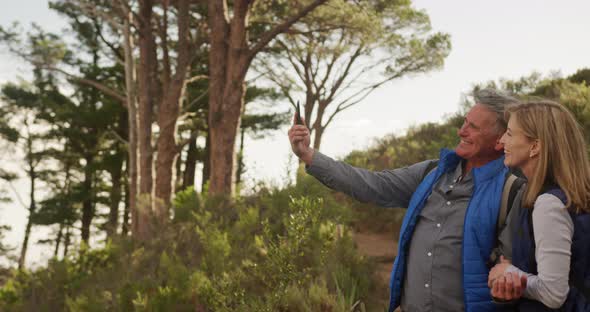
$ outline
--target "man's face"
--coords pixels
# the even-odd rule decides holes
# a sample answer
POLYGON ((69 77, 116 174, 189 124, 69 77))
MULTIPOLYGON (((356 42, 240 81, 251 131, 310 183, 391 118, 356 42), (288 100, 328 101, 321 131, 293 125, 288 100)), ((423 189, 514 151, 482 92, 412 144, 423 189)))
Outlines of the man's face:
POLYGON ((502 153, 503 147, 499 141, 502 135, 496 128, 497 115, 486 107, 480 104, 475 104, 470 110, 465 117, 464 123, 458 131, 460 141, 455 150, 458 156, 472 162, 476 165, 482 165, 499 157, 502 153))

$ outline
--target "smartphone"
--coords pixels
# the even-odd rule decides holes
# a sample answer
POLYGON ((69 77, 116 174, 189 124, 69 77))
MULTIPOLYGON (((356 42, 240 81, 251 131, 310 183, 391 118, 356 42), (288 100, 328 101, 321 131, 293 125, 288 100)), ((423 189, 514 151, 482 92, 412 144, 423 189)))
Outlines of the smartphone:
POLYGON ((300 113, 300 105, 298 100, 297 102, 296 109, 295 120, 295 124, 299 125, 303 125, 302 119, 300 113))

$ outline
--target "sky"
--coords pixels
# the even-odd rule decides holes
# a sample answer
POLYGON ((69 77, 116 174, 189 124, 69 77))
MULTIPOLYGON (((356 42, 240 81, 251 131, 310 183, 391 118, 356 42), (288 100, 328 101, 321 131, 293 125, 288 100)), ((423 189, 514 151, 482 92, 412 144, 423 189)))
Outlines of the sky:
MULTIPOLYGON (((554 1, 542 0, 494 1, 472 0, 414 0, 414 6, 427 12, 431 19, 433 30, 451 34, 452 50, 441 70, 400 79, 382 87, 356 106, 341 113, 326 131, 322 143, 322 152, 336 158, 343 157, 352 150, 368 148, 377 138, 390 134, 402 134, 410 126, 428 122, 437 122, 457 111, 462 97, 475 84, 501 78, 516 79, 536 71, 546 75, 557 72, 567 76, 582 68, 590 68, 590 41, 587 36, 590 29, 590 0, 568 0, 554 1)), ((252 186, 257 180, 280 186, 296 168, 296 161, 291 155, 285 127, 274 134, 261 140, 246 139, 245 158, 247 170, 245 180, 252 186)), ((47 1, 42 0, 0 1, 0 25, 7 26, 13 21, 18 21, 25 25, 35 22, 50 31, 57 31, 65 26, 62 20, 48 9, 47 1)), ((19 248, 23 236, 27 213, 24 208, 16 202, 11 204, 0 204, 0 224, 12 225, 12 231, 7 235, 6 242, 19 248)), ((6 53, 4 48, 0 46, 0 84, 21 77, 30 77, 29 68, 6 53)), ((27 264, 43 264, 50 253, 49 249, 38 246, 31 246, 27 264)), ((27 181, 18 181, 14 186, 26 203, 27 181)), ((34 228, 33 242, 47 232, 41 228, 34 228)))
MULTIPOLYGON (((414 7, 426 10, 431 19, 433 30, 451 34, 452 50, 441 70, 397 80, 379 89, 360 104, 338 115, 337 120, 327 129, 322 142, 322 152, 334 157, 343 157, 352 150, 367 148, 378 138, 388 134, 400 134, 410 126, 432 121, 440 121, 446 116, 457 111, 462 97, 474 84, 502 78, 516 79, 536 71, 546 75, 556 71, 569 75, 584 67, 590 67, 590 20, 587 16, 590 11, 590 1, 580 0, 553 1, 541 0, 498 1, 464 0, 439 1, 435 0, 414 0, 414 7)), ((250 143, 246 155, 251 177, 285 177, 287 156, 290 152, 285 129, 272 138, 250 143), (265 147, 273 144, 272 152, 265 147)))

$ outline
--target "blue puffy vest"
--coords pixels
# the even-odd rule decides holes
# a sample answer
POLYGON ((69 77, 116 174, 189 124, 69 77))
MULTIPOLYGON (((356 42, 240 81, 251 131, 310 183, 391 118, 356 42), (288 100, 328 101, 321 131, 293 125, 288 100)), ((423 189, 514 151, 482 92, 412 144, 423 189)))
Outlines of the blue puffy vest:
MULTIPOLYGON (((570 210, 569 212, 574 224, 574 233, 572 241, 569 280, 570 288, 565 303, 558 309, 552 309, 537 301, 524 298, 520 299, 514 310, 521 311, 590 311, 590 214, 586 213, 577 214, 570 210)), ((533 229, 532 224, 532 210, 523 208, 519 211, 518 218, 518 222, 513 229, 513 256, 512 263, 521 270, 533 274, 537 274, 537 265, 535 257, 535 246, 533 229)), ((558 197, 564 204, 568 201, 564 192, 558 188, 549 188, 543 193, 548 193, 558 197)))
MULTIPOLYGON (((462 263, 463 273, 463 284, 465 308, 466 312, 495 311, 495 306, 491 299, 490 291, 487 285, 489 269, 486 263, 496 243, 496 226, 500 205, 504 182, 507 170, 503 164, 504 156, 478 168, 473 168, 474 190, 465 215, 463 234, 462 263)), ((411 199, 401 227, 398 251, 390 278, 390 304, 389 311, 391 312, 399 305, 406 266, 407 256, 411 238, 419 215, 436 182, 443 174, 456 168, 462 160, 454 151, 443 149, 440 154, 440 159, 437 169, 425 178, 414 193, 411 199)))

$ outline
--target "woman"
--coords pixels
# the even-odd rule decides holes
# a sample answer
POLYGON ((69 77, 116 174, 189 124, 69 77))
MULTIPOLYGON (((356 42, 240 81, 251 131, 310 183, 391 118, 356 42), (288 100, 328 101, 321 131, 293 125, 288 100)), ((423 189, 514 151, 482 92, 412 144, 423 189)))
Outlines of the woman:
POLYGON ((523 199, 523 207, 517 217, 518 226, 513 226, 513 255, 512 264, 504 260, 490 271, 489 281, 493 296, 500 299, 507 299, 503 291, 512 280, 511 274, 518 273, 526 283, 522 298, 517 302, 516 309, 520 311, 551 311, 556 308, 562 311, 590 311, 590 208, 590 166, 585 143, 581 129, 570 112, 560 105, 552 102, 531 102, 512 107, 507 111, 508 129, 501 140, 505 150, 505 165, 520 169, 529 181, 523 199))

